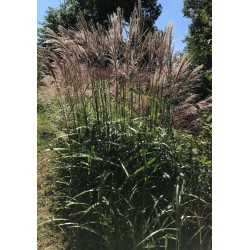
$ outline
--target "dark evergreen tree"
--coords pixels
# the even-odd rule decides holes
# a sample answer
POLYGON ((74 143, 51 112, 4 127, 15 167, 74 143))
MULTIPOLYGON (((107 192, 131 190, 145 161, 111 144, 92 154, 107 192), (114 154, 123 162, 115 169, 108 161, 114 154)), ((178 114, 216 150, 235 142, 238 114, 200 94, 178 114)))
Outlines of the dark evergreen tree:
MULTIPOLYGON (((91 21, 94 23, 99 23, 105 26, 108 24, 108 15, 112 14, 119 7, 123 10, 123 14, 126 22, 129 22, 130 15, 134 8, 137 3, 137 0, 76 0, 67 0, 63 3, 62 3, 58 9, 53 8, 49 8, 45 17, 45 22, 41 25, 43 26, 39 31, 40 43, 45 40, 45 28, 48 27, 56 32, 58 31, 57 26, 61 25, 67 29, 75 26, 77 22, 77 16, 79 15, 80 11, 84 14, 86 21, 91 21)), ((162 6, 159 4, 157 4, 157 0, 141 0, 143 14, 145 19, 145 29, 149 30, 154 28, 154 23, 161 13, 162 6)))
POLYGON ((203 64, 204 76, 202 80, 202 85, 198 91, 204 96, 211 94, 212 86, 212 0, 184 0, 183 14, 192 20, 192 22, 189 26, 189 33, 185 40, 187 43, 186 49, 189 53, 194 67, 203 64))

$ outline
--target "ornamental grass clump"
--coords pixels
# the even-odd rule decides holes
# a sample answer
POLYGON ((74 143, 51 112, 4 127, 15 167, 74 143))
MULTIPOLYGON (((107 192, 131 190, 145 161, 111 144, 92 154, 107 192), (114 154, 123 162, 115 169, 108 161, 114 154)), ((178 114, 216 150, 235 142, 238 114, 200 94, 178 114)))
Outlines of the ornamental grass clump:
MULTIPOLYGON (((63 129, 63 135, 53 141, 51 148, 58 153, 57 176, 57 198, 55 223, 64 231, 70 241, 70 249, 193 249, 192 246, 208 249, 209 241, 208 218, 203 220, 204 214, 200 214, 198 210, 206 204, 189 206, 191 200, 202 201, 205 191, 199 196, 186 192, 192 192, 190 171, 201 171, 197 168, 193 169, 191 165, 198 160, 192 154, 193 138, 179 133, 174 127, 171 105, 185 100, 196 86, 201 67, 190 71, 188 55, 177 58, 173 50, 172 25, 168 25, 165 31, 144 32, 142 11, 140 4, 132 13, 128 30, 124 24, 121 9, 109 17, 109 25, 107 29, 99 24, 87 23, 81 14, 77 27, 73 30, 67 30, 60 26, 58 35, 48 28, 47 32, 51 39, 46 42, 46 46, 37 48, 39 55, 44 64, 54 77, 61 111, 61 121, 60 125, 63 129)), ((204 213, 208 217, 208 208, 204 213)), ((201 152, 208 155, 210 152, 201 152)), ((201 170, 204 164, 199 165, 201 170)))
MULTIPOLYGON (((116 14, 111 15, 109 19, 109 25, 107 29, 98 24, 87 24, 82 14, 79 18, 79 22, 76 30, 67 30, 59 26, 59 34, 55 34, 51 29, 46 30, 51 39, 47 41, 47 47, 39 47, 38 52, 43 62, 51 72, 55 79, 63 113, 65 126, 72 123, 76 127, 82 125, 82 114, 90 100, 95 102, 104 100, 96 100, 95 92, 104 87, 108 99, 110 96, 115 107, 114 112, 124 115, 130 114, 130 118, 148 116, 151 122, 164 122, 164 110, 168 105, 182 101, 191 94, 197 83, 201 66, 191 71, 189 67, 190 63, 186 54, 178 58, 173 51, 172 25, 170 23, 164 32, 157 30, 153 32, 143 33, 143 19, 140 8, 136 8, 131 16, 128 31, 124 25, 120 8, 116 14)), ((98 112, 96 106, 94 113, 98 112)))

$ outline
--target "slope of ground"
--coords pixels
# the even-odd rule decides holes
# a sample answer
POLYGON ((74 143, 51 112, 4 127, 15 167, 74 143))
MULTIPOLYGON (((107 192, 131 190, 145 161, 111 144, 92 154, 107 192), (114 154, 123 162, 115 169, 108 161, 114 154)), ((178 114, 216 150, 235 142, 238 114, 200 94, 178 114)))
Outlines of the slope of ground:
POLYGON ((56 114, 56 105, 53 105, 53 91, 49 84, 48 86, 44 85, 38 89, 38 99, 37 130, 37 139, 38 143, 37 148, 38 149, 37 156, 37 216, 38 223, 37 242, 37 248, 43 250, 48 249, 55 250, 60 249, 64 249, 63 244, 63 237, 56 227, 55 229, 51 223, 45 223, 53 218, 53 202, 55 194, 54 187, 55 180, 53 170, 53 163, 54 159, 52 153, 47 150, 51 141, 55 138, 57 133, 57 129, 54 122, 56 114))

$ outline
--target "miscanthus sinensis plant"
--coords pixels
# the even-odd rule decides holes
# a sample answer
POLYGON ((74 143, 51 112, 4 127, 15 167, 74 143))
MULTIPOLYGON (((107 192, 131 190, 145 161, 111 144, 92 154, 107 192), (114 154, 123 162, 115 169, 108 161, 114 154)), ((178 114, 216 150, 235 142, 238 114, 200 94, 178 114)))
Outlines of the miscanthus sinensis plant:
MULTIPOLYGON (((190 95, 198 80, 201 67, 190 71, 188 55, 177 57, 173 50, 172 24, 168 25, 165 31, 143 32, 143 17, 139 1, 138 7, 134 9, 130 19, 129 28, 124 24, 121 10, 110 16, 108 29, 98 24, 86 23, 83 15, 80 16, 78 26, 73 30, 67 30, 60 26, 58 35, 48 29, 48 34, 51 38, 44 47, 38 47, 39 57, 55 79, 55 84, 61 109, 61 121, 60 125, 63 130, 63 135, 53 142, 53 150, 58 152, 57 176, 58 198, 55 206, 57 218, 53 220, 66 234, 70 241, 70 249, 209 249, 211 236, 210 221, 209 178, 210 164, 198 163, 201 159, 194 154, 196 142, 192 137, 174 129, 171 105, 182 101, 190 95), (196 184, 191 170, 195 172, 201 183, 205 182, 204 193, 191 188, 196 184), (204 179, 201 172, 208 168, 208 177, 204 179)), ((209 161, 210 151, 201 151, 200 157, 209 161)), ((202 137, 201 141, 208 140, 202 137)))

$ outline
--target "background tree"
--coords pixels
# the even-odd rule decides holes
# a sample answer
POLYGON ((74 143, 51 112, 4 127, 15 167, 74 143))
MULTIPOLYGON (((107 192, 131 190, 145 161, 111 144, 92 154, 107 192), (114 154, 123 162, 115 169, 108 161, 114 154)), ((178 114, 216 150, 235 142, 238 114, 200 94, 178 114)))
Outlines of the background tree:
MULTIPOLYGON (((119 7, 123 10, 123 14, 126 22, 129 22, 130 15, 134 8, 137 3, 137 0, 116 0, 118 1, 110 0, 67 0, 63 3, 62 3, 58 9, 53 8, 49 8, 45 17, 45 20, 42 25, 43 26, 39 31, 39 43, 42 43, 45 39, 45 32, 46 26, 56 32, 58 31, 57 26, 61 25, 67 29, 75 26, 77 22, 77 17, 81 10, 82 11, 87 21, 91 21, 95 23, 99 23, 106 26, 108 23, 108 15, 112 14, 119 7)), ((143 15, 145 19, 145 29, 154 29, 154 23, 161 13, 162 7, 160 4, 157 4, 157 0, 141 0, 142 5, 143 15)))
POLYGON ((185 40, 187 44, 186 49, 189 53, 194 67, 195 66, 203 64, 204 74, 202 81, 202 85, 198 91, 205 97, 211 93, 212 87, 212 0, 184 0, 184 5, 183 12, 184 16, 190 18, 192 22, 189 26, 189 31, 188 35, 185 40))

